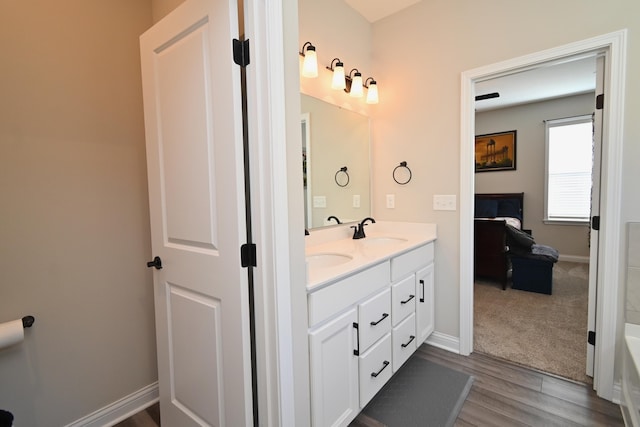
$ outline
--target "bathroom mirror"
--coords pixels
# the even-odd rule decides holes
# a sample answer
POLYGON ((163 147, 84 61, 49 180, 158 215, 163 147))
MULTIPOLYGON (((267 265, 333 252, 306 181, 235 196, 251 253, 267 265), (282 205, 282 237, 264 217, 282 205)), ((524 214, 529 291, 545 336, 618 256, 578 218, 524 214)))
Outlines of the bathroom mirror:
POLYGON ((301 93, 302 168, 303 167, 305 203, 305 228, 311 229, 338 224, 331 216, 343 223, 358 221, 371 215, 370 190, 370 169, 369 118, 365 116, 301 93))

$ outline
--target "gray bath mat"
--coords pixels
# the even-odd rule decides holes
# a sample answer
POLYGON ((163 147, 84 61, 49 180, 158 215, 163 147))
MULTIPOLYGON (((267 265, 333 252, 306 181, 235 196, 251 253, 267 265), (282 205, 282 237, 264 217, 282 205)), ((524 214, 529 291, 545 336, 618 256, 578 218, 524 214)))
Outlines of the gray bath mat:
POLYGON ((388 382, 363 410, 365 415, 378 421, 389 427, 449 427, 453 425, 472 385, 473 377, 450 369, 413 355, 388 382))

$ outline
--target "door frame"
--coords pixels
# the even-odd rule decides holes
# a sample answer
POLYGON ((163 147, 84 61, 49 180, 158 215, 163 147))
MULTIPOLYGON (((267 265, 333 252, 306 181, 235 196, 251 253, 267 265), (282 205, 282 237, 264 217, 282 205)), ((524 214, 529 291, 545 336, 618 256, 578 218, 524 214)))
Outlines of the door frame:
POLYGON ((596 319, 596 340, 594 378, 594 388, 599 396, 608 400, 613 400, 616 340, 617 336, 618 298, 621 286, 620 277, 621 208, 623 131, 627 29, 618 31, 524 56, 463 72, 461 78, 460 214, 460 340, 459 353, 469 355, 473 350, 473 228, 474 170, 475 82, 503 76, 548 62, 600 50, 606 51, 605 94, 605 111, 603 117, 603 152, 602 163, 600 244, 598 254, 600 268, 598 272, 596 319))
POLYGON ((254 269, 259 421, 259 425, 310 425, 309 358, 307 331, 306 272, 304 260, 304 219, 302 177, 300 158, 300 111, 298 49, 298 11, 297 0, 274 0, 266 2, 255 0, 245 0, 243 4, 244 38, 250 40, 250 64, 246 67, 248 123, 250 146, 250 168, 253 239, 256 245, 257 265, 254 269))

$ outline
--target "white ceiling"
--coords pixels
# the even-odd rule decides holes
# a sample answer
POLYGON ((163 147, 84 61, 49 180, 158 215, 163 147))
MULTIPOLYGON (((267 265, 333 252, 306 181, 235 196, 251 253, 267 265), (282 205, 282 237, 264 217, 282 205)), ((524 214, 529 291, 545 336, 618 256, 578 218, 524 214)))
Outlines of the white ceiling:
MULTIPOLYGON (((595 78, 596 74, 595 57, 591 56, 587 58, 577 59, 556 64, 543 65, 534 69, 516 73, 495 79, 475 83, 475 91, 476 95, 498 92, 500 97, 476 102, 476 111, 485 111, 515 105, 589 92, 595 90, 595 78)), ((393 14, 423 0, 344 0, 347 4, 358 12, 371 23, 393 14)))
POLYGON ((423 0, 345 0, 346 3, 362 15, 367 20, 372 23, 387 16, 391 15, 407 7, 422 1, 423 0))
POLYGON ((476 101, 476 111, 483 111, 566 96, 595 91, 596 73, 595 56, 562 63, 541 66, 535 69, 517 73, 494 79, 475 83, 475 95, 480 95, 497 92, 501 95, 497 98, 476 101))

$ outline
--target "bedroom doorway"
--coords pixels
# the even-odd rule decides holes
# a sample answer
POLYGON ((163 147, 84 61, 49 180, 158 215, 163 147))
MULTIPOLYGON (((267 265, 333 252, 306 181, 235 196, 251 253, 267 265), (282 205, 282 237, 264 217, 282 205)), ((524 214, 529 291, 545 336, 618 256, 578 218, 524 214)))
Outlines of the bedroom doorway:
MULTIPOLYGON (((588 348, 584 338, 588 336, 589 271, 591 243, 589 222, 590 212, 597 216, 599 196, 600 134, 593 118, 596 105, 596 82, 596 66, 603 59, 594 52, 577 58, 563 59, 522 72, 475 83, 476 101, 475 127, 476 141, 475 191, 476 195, 475 217, 474 226, 475 247, 474 316, 474 350, 493 356, 584 383, 591 383, 593 374, 593 358, 587 358, 588 348), (519 290, 515 280, 507 282, 507 272, 510 268, 509 257, 504 254, 504 240, 510 226, 526 231, 536 243, 551 246, 561 253, 561 261, 555 264, 539 263, 526 274, 547 274, 545 268, 551 268, 553 280, 537 279, 541 289, 519 290), (573 151, 559 156, 561 160, 571 160, 573 164, 564 166, 572 169, 545 178, 547 166, 552 160, 545 145, 545 133, 552 136, 574 128, 581 130, 580 134, 571 138, 562 136, 561 144, 551 139, 556 150, 572 146, 573 151), (544 216, 548 181, 550 198, 553 183, 565 192, 565 197, 553 199, 558 206, 556 210, 567 216, 580 218, 556 220, 549 206, 549 220, 544 216), (513 161, 510 167, 503 167, 497 154, 502 152, 500 132, 511 129, 507 158, 513 161), (487 153, 486 141, 494 142, 490 157, 487 153), (488 159, 494 159, 498 166, 493 170, 488 159), (507 209, 516 202, 521 211, 507 209), (576 124, 567 117, 580 117, 580 123, 576 124), (590 197, 589 187, 593 181, 594 195, 590 197), (490 205, 498 209, 494 212, 486 209, 490 205), (594 202, 589 210, 589 199, 594 202)), ((525 266, 520 260, 520 275, 525 266)))
MULTIPOLYGON (((621 205, 620 190, 622 179, 620 174, 624 101, 624 63, 626 48, 626 30, 616 32, 468 71, 462 72, 461 147, 461 172, 460 275, 461 279, 460 306, 460 354, 470 354, 473 350, 473 239, 473 225, 474 171, 471 167, 474 163, 475 112, 474 107, 475 83, 497 77, 521 72, 537 67, 549 65, 555 61, 572 59, 577 55, 604 53, 606 60, 605 85, 606 97, 603 118, 604 125, 601 200, 602 221, 598 249, 594 252, 598 261, 595 274, 597 294, 597 311, 593 318, 597 320, 595 327, 595 364, 593 385, 599 396, 611 400, 613 396, 615 353, 607 350, 615 347, 617 303, 619 288, 617 261, 620 255, 620 219, 618 213, 621 205)), ((595 304, 591 304, 591 310, 595 313, 595 304)))

